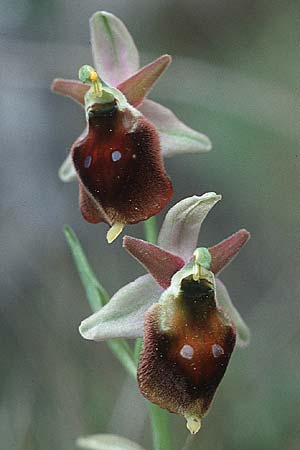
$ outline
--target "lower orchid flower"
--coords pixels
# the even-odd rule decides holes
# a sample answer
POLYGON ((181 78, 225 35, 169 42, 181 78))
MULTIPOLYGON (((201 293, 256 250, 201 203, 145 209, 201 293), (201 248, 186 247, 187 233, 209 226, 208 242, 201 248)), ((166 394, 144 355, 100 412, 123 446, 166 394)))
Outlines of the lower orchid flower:
POLYGON ((86 129, 72 146, 71 152, 60 170, 60 176, 65 182, 77 178, 79 182, 80 198, 80 207, 83 217, 90 223, 107 222, 111 227, 107 235, 108 242, 112 242, 120 233, 125 225, 143 221, 156 214, 168 203, 173 193, 172 184, 164 169, 162 157, 178 153, 210 151, 211 145, 209 139, 180 122, 171 111, 145 98, 157 80, 171 62, 170 55, 164 55, 139 70, 139 55, 133 40, 125 26, 117 17, 105 12, 97 12, 90 19, 91 41, 95 67, 83 66, 79 72, 80 81, 57 79, 53 81, 52 90, 70 97, 85 106, 86 115, 86 129))
POLYGON ((158 237, 158 245, 151 244, 142 240, 125 236, 124 246, 150 273, 140 277, 119 290, 103 308, 83 321, 80 326, 80 333, 84 338, 98 341, 119 337, 132 338, 143 337, 144 341, 139 363, 137 376, 140 389, 143 395, 152 402, 174 413, 183 415, 187 421, 187 428, 194 434, 200 429, 202 417, 207 413, 219 384, 223 377, 236 343, 240 346, 247 345, 249 338, 249 330, 232 303, 224 285, 216 275, 233 259, 250 237, 249 233, 242 229, 218 244, 208 248, 196 248, 201 224, 212 207, 220 200, 221 196, 214 193, 208 193, 199 197, 195 196, 179 201, 167 214, 158 237))

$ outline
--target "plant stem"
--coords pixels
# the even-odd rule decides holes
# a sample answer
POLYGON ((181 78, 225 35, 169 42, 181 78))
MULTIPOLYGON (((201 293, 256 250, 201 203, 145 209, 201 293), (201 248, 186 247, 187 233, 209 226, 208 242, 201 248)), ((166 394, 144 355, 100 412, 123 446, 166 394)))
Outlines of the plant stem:
MULTIPOLYGON (((149 402, 149 412, 151 421, 153 440, 153 446, 154 450, 171 450, 171 442, 169 430, 169 421, 168 412, 160 408, 156 405, 149 402)), ((152 244, 156 244, 157 238, 157 229, 156 218, 157 217, 153 216, 144 222, 144 232, 146 240, 152 244)), ((141 341, 140 339, 136 341, 135 352, 135 358, 139 359, 138 358, 139 353, 141 350, 141 341)))
POLYGON ((136 365, 138 365, 139 360, 141 351, 142 350, 143 340, 142 338, 137 338, 135 342, 134 353, 134 357, 136 365))
POLYGON ((157 231, 156 218, 157 217, 153 216, 151 217, 143 223, 144 227, 144 229, 145 239, 149 242, 155 244, 157 240, 157 231))
POLYGON ((156 404, 149 403, 149 409, 152 427, 153 441, 153 450, 171 450, 171 443, 169 429, 169 420, 168 413, 160 408, 156 404))

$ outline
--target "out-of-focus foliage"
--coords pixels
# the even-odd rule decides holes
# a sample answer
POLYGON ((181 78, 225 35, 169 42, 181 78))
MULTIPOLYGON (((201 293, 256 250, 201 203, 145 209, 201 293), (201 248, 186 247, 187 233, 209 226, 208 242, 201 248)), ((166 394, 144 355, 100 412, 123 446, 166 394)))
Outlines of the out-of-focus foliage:
MULTIPOLYGON (((299 185, 300 181, 299 74, 299 1, 237 0, 133 1, 96 1, 58 0, 51 2, 3 0, 0 7, 1 105, 1 202, 1 327, 0 331, 1 371, 0 436, 6 450, 71 450, 78 435, 109 432, 125 436, 150 449, 150 434, 145 405, 134 383, 127 380, 121 367, 104 345, 83 341, 77 330, 78 323, 89 314, 89 309, 63 236, 63 223, 70 223, 76 231, 97 273, 110 293, 143 272, 122 249, 120 241, 109 248, 105 241, 106 225, 90 226, 80 218, 75 185, 64 185, 58 179, 57 170, 84 122, 83 114, 75 103, 49 93, 49 85, 55 76, 76 77, 78 67, 90 62, 88 19, 97 9, 106 9, 123 19, 133 35, 142 53, 142 64, 166 51, 174 55, 174 62, 150 97, 172 108, 185 123, 204 132, 212 139, 213 151, 204 155, 179 156, 165 162, 176 189, 174 202, 186 196, 212 190, 223 193, 223 203, 214 211, 208 226, 204 226, 200 245, 209 245, 243 226, 252 232, 252 240, 222 277, 251 329, 253 341, 247 350, 236 352, 212 409, 191 449, 297 450, 300 446, 299 406, 300 402, 299 307, 299 185)), ((179 449, 187 434, 181 419, 172 416, 173 439, 179 449)), ((142 237, 142 226, 134 226, 126 232, 142 237)))

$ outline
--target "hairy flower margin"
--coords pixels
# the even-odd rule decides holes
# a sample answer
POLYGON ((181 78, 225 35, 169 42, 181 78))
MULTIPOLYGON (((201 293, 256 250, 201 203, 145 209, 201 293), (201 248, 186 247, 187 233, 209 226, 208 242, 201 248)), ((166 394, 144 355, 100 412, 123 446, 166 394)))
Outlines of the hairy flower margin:
POLYGON ((169 210, 159 233, 158 246, 128 236, 124 237, 124 246, 150 273, 140 277, 119 290, 103 308, 83 321, 78 329, 84 338, 98 341, 119 337, 131 338, 144 337, 144 342, 138 369, 138 380, 141 391, 148 399, 171 412, 183 415, 186 419, 189 430, 194 433, 199 430, 202 417, 206 414, 225 371, 236 342, 240 346, 245 346, 249 340, 249 331, 240 315, 232 303, 226 288, 217 275, 233 259, 251 236, 246 230, 242 229, 218 244, 208 248, 196 249, 199 232, 203 221, 210 210, 222 197, 214 193, 208 193, 201 196, 195 196, 182 200, 169 210))
POLYGON ((90 223, 107 222, 111 227, 107 236, 108 241, 112 242, 122 230, 125 224, 142 221, 158 213, 169 201, 173 192, 171 183, 163 167, 162 157, 183 153, 200 153, 210 150, 211 144, 206 136, 184 125, 170 110, 146 98, 155 83, 171 62, 170 55, 164 55, 139 70, 139 55, 133 40, 124 24, 112 14, 105 12, 96 12, 90 20, 91 42, 95 69, 90 66, 83 66, 79 73, 82 82, 72 80, 56 79, 52 85, 52 91, 68 96, 86 107, 87 128, 73 145, 70 153, 59 171, 60 178, 64 181, 70 181, 77 178, 79 182, 80 198, 80 206, 83 217, 90 223))

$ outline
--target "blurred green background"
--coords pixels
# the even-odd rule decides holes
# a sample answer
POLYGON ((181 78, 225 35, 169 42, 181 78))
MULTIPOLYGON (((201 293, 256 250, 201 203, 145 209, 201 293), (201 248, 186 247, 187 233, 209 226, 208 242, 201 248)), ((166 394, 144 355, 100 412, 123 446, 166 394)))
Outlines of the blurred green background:
MULTIPOLYGON (((223 200, 208 217, 201 233, 201 245, 212 245, 243 226, 252 232, 252 240, 222 276, 235 302, 252 330, 252 342, 248 349, 236 352, 212 408, 191 448, 195 450, 298 450, 300 446, 300 327, 299 287, 300 157, 299 94, 300 6, 298 1, 242 0, 118 0, 114 1, 42 0, 0 0, 1 163, 0 168, 1 255, 0 346, 0 447, 6 450, 71 450, 78 435, 100 432, 112 432, 126 436, 151 449, 151 433, 144 400, 105 345, 85 341, 78 335, 77 326, 90 311, 62 233, 63 223, 69 223, 75 229, 101 280, 111 294, 144 271, 121 249, 121 239, 109 247, 105 242, 106 225, 91 226, 79 214, 77 185, 62 185, 56 173, 75 138, 81 133, 85 122, 82 110, 70 100, 50 93, 49 86, 54 77, 74 78, 81 64, 91 63, 88 20, 96 10, 105 9, 119 16, 126 24, 140 49, 143 64, 165 52, 173 54, 174 62, 150 96, 171 108, 181 119, 211 137, 214 151, 204 155, 178 156, 166 161, 166 167, 174 182, 175 192, 172 204, 186 196, 212 190, 223 194, 223 200)), ((172 416, 173 450, 181 448, 187 436, 184 419, 172 416)), ((142 226, 126 228, 128 234, 142 237, 142 226)))

